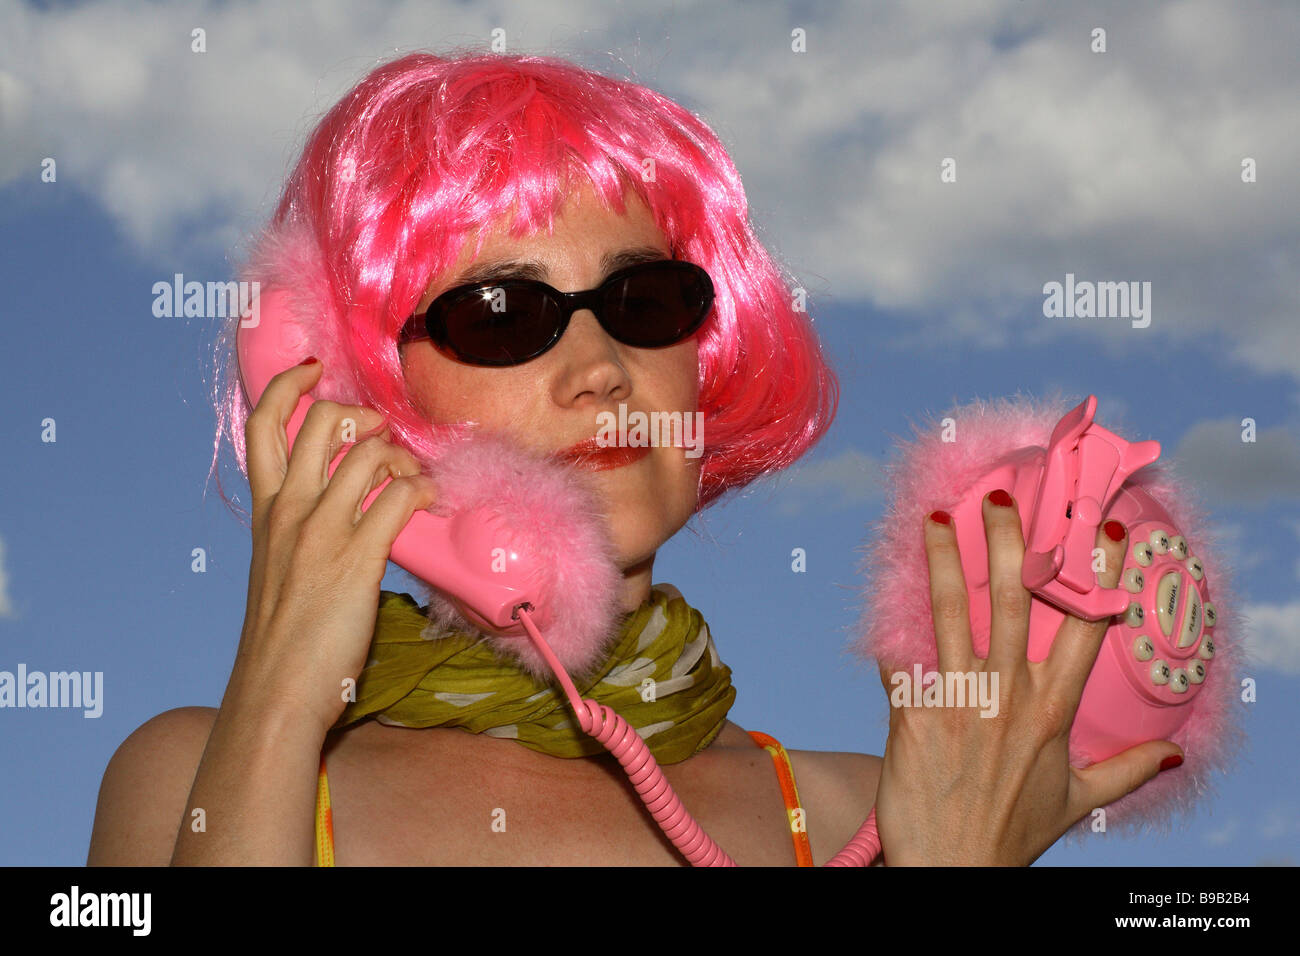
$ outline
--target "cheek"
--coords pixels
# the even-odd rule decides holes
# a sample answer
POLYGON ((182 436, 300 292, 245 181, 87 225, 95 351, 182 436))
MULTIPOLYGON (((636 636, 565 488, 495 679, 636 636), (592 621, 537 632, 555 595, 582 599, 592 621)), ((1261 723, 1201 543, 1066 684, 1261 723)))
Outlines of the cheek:
POLYGON ((427 420, 441 424, 465 422, 487 423, 498 420, 503 414, 497 406, 503 403, 498 389, 492 387, 484 370, 467 366, 449 359, 430 347, 407 356, 404 366, 408 388, 415 403, 427 420))

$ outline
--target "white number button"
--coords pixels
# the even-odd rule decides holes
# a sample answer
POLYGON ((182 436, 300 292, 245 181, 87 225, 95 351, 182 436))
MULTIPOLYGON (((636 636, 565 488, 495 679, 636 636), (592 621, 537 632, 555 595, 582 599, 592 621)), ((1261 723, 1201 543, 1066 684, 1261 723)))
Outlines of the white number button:
POLYGON ((1204 662, 1200 660, 1193 659, 1186 669, 1188 679, 1195 684, 1199 684, 1204 681, 1206 674, 1206 668, 1204 662))
POLYGON ((1158 659, 1152 662, 1150 669, 1150 678, 1153 684, 1160 685, 1168 684, 1171 675, 1171 671, 1167 663, 1160 659, 1158 659))
POLYGON ((1180 535, 1175 535, 1170 540, 1170 552, 1174 558, 1180 561, 1185 560, 1188 554, 1188 547, 1184 538, 1180 535))
POLYGON ((1149 538, 1150 543, 1155 553, 1159 555, 1163 555, 1169 552, 1171 544, 1170 538, 1166 532, 1162 530, 1157 530, 1152 532, 1149 538))
POLYGON ((1144 618, 1144 614, 1142 606, 1138 602, 1134 602, 1129 605, 1125 615, 1125 622, 1131 627, 1138 627, 1142 625, 1144 618))
POLYGON ((1154 647, 1153 643, 1149 637, 1145 635, 1139 635, 1135 640, 1133 646, 1133 652, 1136 659, 1140 661, 1148 661, 1154 656, 1154 647))

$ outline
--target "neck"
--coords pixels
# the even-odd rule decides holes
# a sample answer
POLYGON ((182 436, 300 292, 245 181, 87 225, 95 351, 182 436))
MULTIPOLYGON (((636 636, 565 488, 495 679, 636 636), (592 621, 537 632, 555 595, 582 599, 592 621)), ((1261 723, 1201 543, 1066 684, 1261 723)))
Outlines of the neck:
POLYGON ((653 552, 649 557, 639 563, 624 569, 619 601, 619 609, 623 612, 632 612, 650 598, 652 580, 652 570, 655 556, 653 552))

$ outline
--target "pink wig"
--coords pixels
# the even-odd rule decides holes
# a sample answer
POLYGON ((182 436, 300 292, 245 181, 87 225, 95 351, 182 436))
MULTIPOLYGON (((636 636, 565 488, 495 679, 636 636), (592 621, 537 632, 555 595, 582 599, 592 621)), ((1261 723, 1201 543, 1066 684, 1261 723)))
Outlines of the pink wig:
MULTIPOLYGON (((706 438, 697 509, 773 470, 790 466, 821 437, 834 417, 839 389, 806 314, 794 307, 789 287, 748 223, 747 203, 739 175, 718 138, 693 113, 646 87, 604 76, 551 57, 471 54, 450 58, 416 52, 375 68, 334 106, 311 133, 270 221, 254 242, 238 278, 290 291, 293 311, 312 333, 301 349, 325 362, 316 397, 376 408, 390 418, 394 439, 425 461, 465 429, 463 424, 426 422, 407 394, 395 338, 434 279, 450 269, 473 232, 486 230, 508 220, 516 238, 547 229, 576 184, 589 182, 605 208, 621 214, 627 189, 644 201, 677 257, 700 264, 714 280, 717 296, 712 314, 699 333, 699 402, 706 438), (647 158, 654 161, 652 182, 641 177, 647 158)), ((233 346, 236 317, 217 341, 215 469, 222 437, 230 438, 242 471, 247 472, 243 424, 251 410, 239 385, 233 346)))

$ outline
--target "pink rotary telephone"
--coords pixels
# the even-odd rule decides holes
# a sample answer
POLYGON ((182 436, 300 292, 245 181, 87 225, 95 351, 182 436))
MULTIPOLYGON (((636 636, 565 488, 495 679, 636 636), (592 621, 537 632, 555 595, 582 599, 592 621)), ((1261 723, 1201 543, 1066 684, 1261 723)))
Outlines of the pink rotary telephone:
POLYGON ((990 626, 989 568, 981 507, 984 496, 999 487, 1014 496, 1027 539, 1021 581, 1033 596, 1027 657, 1044 660, 1067 612, 1090 621, 1112 620, 1081 700, 1070 736, 1071 764, 1085 767, 1144 741, 1170 739, 1182 747, 1187 757, 1181 771, 1162 775, 1108 807, 1109 820, 1127 827, 1175 808, 1192 809, 1211 770, 1221 769, 1236 746, 1235 702, 1237 642, 1227 636, 1225 569, 1211 554, 1201 518, 1184 505, 1189 496, 1175 480, 1151 465, 1161 454, 1156 441, 1130 443, 1094 422, 1097 400, 1093 395, 1061 417, 1060 407, 1020 400, 968 406, 951 414, 956 440, 945 441, 937 429, 920 435, 886 471, 897 495, 866 560, 870 583, 860 650, 894 670, 937 669, 925 554, 918 544, 923 515, 938 508, 952 514, 968 592, 974 653, 987 658, 990 626), (1118 588, 1106 590, 1097 584, 1093 553, 1098 527, 1113 518, 1128 529, 1128 544, 1118 588))
MULTIPOLYGON (((501 437, 480 437, 453 446, 425 467, 438 486, 438 503, 429 511, 417 511, 394 543, 390 559, 443 593, 432 597, 429 614, 455 630, 479 631, 537 675, 555 674, 583 731, 594 737, 618 759, 656 822, 692 865, 736 865, 685 811, 640 735, 610 708, 580 697, 565 668, 581 669, 597 661, 615 627, 617 585, 621 577, 602 523, 600 508, 576 469, 529 454, 501 437)), ((295 314, 290 294, 274 289, 259 296, 256 325, 240 326, 236 341, 241 378, 250 407, 256 404, 272 377, 312 353, 312 328, 295 314)), ((867 865, 879 851, 873 811, 857 835, 828 865, 867 865)), ((303 395, 286 426, 290 449, 314 398, 303 395)), ((362 502, 367 510, 388 483, 387 479, 362 502)), ((344 446, 328 467, 331 477, 350 446, 344 446)))

